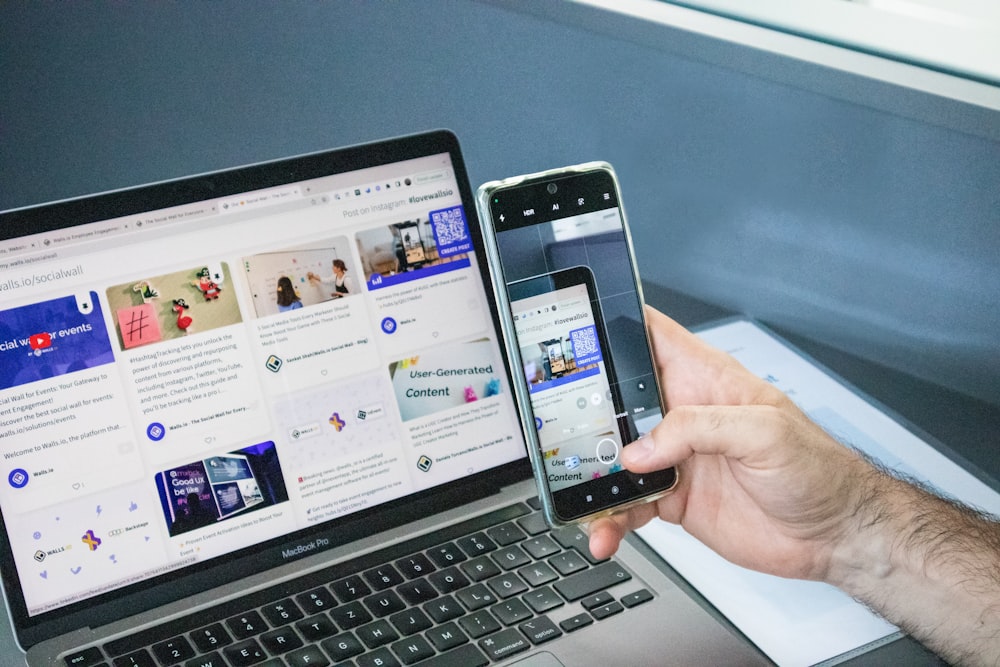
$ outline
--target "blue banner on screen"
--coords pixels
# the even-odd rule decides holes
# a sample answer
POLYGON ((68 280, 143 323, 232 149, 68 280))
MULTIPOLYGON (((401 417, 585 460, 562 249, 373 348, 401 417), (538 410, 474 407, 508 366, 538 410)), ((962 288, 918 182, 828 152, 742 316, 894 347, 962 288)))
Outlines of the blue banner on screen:
POLYGON ((114 359, 102 312, 95 291, 78 294, 19 307, 0 312, 0 390, 112 363, 114 359))
POLYGON ((441 274, 471 266, 468 256, 454 261, 441 264, 437 264, 399 274, 384 276, 380 274, 375 274, 368 280, 368 287, 370 291, 389 287, 400 284, 441 274))

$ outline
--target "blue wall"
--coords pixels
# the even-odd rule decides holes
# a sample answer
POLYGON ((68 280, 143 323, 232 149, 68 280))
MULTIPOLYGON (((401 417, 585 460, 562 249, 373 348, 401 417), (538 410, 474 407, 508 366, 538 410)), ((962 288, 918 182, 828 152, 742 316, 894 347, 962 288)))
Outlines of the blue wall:
MULTIPOLYGON (((975 115, 971 134, 954 131, 791 85, 738 47, 705 46, 715 61, 733 60, 735 70, 707 63, 682 40, 658 45, 577 27, 572 6, 556 9, 567 19, 559 23, 475 2, 309 3, 8 3, 0 13, 0 208, 19 206, 431 128, 450 127, 463 139, 472 183, 594 158, 611 161, 619 171, 644 279, 724 305, 873 360, 1000 404, 1000 142, 975 136, 977 128, 1000 137, 1000 113, 975 115)), ((797 77, 838 77, 817 67, 796 68, 797 77)), ((841 78, 840 87, 865 89, 865 83, 841 78)))

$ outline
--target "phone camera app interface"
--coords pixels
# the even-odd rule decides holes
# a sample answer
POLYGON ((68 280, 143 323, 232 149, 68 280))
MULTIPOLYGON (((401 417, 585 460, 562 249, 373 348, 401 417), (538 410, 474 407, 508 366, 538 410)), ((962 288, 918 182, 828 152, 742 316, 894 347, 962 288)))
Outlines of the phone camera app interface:
POLYGON ((601 495, 600 502, 624 502, 630 494, 643 492, 626 480, 620 458, 621 449, 657 424, 663 418, 642 315, 642 306, 616 189, 610 176, 594 172, 514 186, 491 198, 491 217, 497 228, 497 245, 510 300, 512 316, 547 478, 556 499, 569 494, 584 506, 601 495), (558 188, 547 187, 556 180, 558 188))

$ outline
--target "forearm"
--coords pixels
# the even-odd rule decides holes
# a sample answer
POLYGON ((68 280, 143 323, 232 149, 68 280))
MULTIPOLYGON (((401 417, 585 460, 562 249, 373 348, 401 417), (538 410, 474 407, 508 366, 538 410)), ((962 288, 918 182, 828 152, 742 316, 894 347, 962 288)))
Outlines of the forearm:
POLYGON ((1000 664, 1000 524, 874 469, 863 472, 853 504, 853 534, 839 543, 831 561, 828 580, 863 602, 946 659, 957 664, 1000 664))

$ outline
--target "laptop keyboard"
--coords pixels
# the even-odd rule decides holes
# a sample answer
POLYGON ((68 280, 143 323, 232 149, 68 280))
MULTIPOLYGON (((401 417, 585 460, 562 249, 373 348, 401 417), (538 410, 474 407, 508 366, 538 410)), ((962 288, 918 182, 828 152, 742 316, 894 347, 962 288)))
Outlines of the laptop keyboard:
POLYGON ((550 530, 533 499, 444 530, 298 579, 104 645, 85 648, 63 658, 69 667, 244 667, 252 665, 267 667, 387 667, 415 665, 434 667, 474 667, 487 665, 584 628, 652 599, 653 594, 639 583, 609 591, 613 586, 632 581, 632 575, 615 559, 599 561, 589 552, 587 535, 577 526, 550 530))

